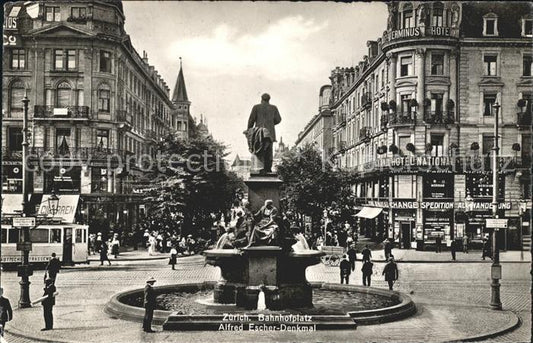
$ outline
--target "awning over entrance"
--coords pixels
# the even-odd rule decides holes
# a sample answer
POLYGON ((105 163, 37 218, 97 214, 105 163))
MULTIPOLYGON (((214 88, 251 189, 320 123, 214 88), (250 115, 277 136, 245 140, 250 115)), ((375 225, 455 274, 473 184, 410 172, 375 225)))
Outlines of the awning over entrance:
POLYGON ((363 209, 359 212, 356 215, 356 216, 361 218, 372 219, 379 215, 382 211, 382 208, 368 207, 363 207, 363 209))

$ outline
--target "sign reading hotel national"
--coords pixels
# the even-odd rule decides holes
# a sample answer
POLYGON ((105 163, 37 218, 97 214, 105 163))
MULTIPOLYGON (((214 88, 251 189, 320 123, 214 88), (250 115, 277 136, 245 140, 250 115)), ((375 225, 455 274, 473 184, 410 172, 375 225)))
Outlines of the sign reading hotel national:
POLYGON ((383 41, 386 42, 402 39, 416 38, 431 37, 448 37, 459 38, 459 29, 450 27, 430 26, 432 27, 419 27, 407 28, 385 32, 383 36, 383 41))
POLYGON ((395 169, 410 169, 411 167, 416 168, 440 168, 447 169, 453 166, 455 161, 455 158, 448 156, 436 156, 422 155, 420 156, 400 156, 388 158, 380 158, 366 164, 365 168, 369 169, 376 168, 383 168, 383 167, 395 169))

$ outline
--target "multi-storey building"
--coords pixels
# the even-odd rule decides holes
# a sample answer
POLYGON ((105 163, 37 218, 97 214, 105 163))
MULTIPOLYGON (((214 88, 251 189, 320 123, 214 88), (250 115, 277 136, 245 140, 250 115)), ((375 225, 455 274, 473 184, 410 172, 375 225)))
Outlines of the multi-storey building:
POLYGON ((362 232, 375 239, 392 238, 404 248, 434 244, 437 235, 447 241, 467 235, 475 242, 479 242, 491 230, 485 227, 485 219, 491 217, 492 175, 489 159, 494 140, 493 134, 495 103, 499 104, 500 149, 499 204, 501 217, 509 218, 508 228, 499 232, 502 248, 519 248, 523 238, 530 239, 530 187, 532 54, 532 5, 525 2, 503 3, 401 1, 388 3, 388 27, 381 38, 367 42, 368 53, 358 65, 352 68, 337 68, 331 73, 332 93, 330 107, 334 117, 333 130, 333 145, 338 167, 354 170, 360 178, 353 186, 361 206, 359 227, 362 232))
POLYGON ((329 107, 331 95, 331 85, 325 85, 320 88, 319 97, 319 110, 306 125, 304 129, 299 133, 294 146, 302 147, 308 144, 313 145, 322 153, 322 160, 327 162, 333 153, 332 138, 332 127, 333 119, 331 111, 329 107))
POLYGON ((4 193, 20 193, 22 181, 21 167, 23 99, 26 93, 29 100, 30 148, 31 185, 33 194, 79 194, 81 199, 76 221, 85 221, 100 211, 111 223, 122 226, 131 225, 142 212, 142 195, 135 189, 136 182, 142 175, 141 164, 155 153, 155 142, 168 133, 186 139, 192 122, 181 64, 172 98, 168 86, 149 61, 145 51, 140 57, 124 29, 125 18, 121 0, 96 1, 80 0, 76 1, 58 1, 14 2, 5 5, 4 30, 4 50, 2 84, 2 180, 4 193))

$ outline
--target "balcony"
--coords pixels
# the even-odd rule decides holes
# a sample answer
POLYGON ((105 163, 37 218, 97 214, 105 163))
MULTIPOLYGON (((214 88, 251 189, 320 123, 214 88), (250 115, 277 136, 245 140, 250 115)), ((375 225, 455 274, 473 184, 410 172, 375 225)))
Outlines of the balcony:
POLYGON ((150 140, 157 141, 158 136, 156 132, 153 130, 145 130, 144 134, 145 138, 150 140))
POLYGON ((518 112, 517 115, 517 127, 519 128, 523 128, 530 127, 532 124, 532 116, 531 112, 518 112))
POLYGON ((362 127, 359 132, 359 140, 362 142, 369 142, 371 139, 371 128, 369 127, 362 127))
POLYGON ((34 105, 34 119, 62 119, 66 118, 71 119, 90 119, 90 114, 88 106, 69 106, 65 108, 60 108, 53 106, 34 105))
POLYGON ((30 147, 29 152, 28 159, 30 163, 38 163, 39 167, 50 165, 56 165, 55 161, 59 160, 63 161, 68 161, 75 164, 85 161, 89 161, 93 164, 99 162, 105 165, 110 164, 115 166, 127 163, 127 157, 133 154, 127 151, 100 147, 88 147, 74 148, 61 146, 56 148, 30 147))
POLYGON ((124 123, 131 125, 133 122, 133 117, 131 113, 129 113, 125 110, 117 110, 116 113, 117 122, 124 123))
POLYGON ((342 113, 336 117, 336 123, 335 127, 338 128, 339 128, 346 125, 346 114, 344 113, 342 113))
POLYGON ((441 111, 426 111, 426 114, 424 120, 425 123, 434 125, 437 124, 453 124, 454 122, 454 112, 451 112, 451 111, 446 114, 441 111))
POLYGON ((362 108, 366 109, 367 108, 371 107, 372 103, 372 100, 370 92, 365 92, 361 97, 361 104, 362 108))
POLYGON ((416 114, 408 112, 404 112, 406 113, 395 113, 390 115, 389 122, 389 126, 391 127, 395 127, 406 126, 415 125, 416 121, 414 118, 415 118, 416 114))
POLYGON ((381 115, 381 121, 380 119, 381 124, 381 128, 384 132, 386 130, 388 122, 389 122, 389 116, 388 114, 385 114, 381 115))

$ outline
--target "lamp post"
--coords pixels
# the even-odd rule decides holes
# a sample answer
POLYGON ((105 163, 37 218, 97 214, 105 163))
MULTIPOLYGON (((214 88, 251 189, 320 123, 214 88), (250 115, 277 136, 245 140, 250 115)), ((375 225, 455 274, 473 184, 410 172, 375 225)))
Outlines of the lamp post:
MULTIPOLYGON (((30 294, 29 289, 30 283, 29 278, 33 273, 29 264, 29 252, 31 249, 30 228, 27 226, 21 228, 21 236, 18 241, 22 243, 22 259, 21 264, 18 269, 18 274, 21 278, 20 285, 20 297, 18 303, 19 308, 26 308, 31 307, 30 294)), ((23 123, 22 162, 23 191, 22 206, 22 217, 31 216, 29 202, 29 186, 27 162, 28 150, 29 143, 28 140, 28 108, 29 100, 27 96, 26 90, 22 100, 23 106, 23 123)))
MULTIPOLYGON (((499 262, 499 249, 497 239, 498 229, 493 227, 492 238, 493 236, 492 245, 493 260, 491 270, 491 299, 490 306, 495 310, 502 310, 502 304, 500 298, 500 285, 499 280, 501 277, 501 266, 499 262)), ((494 219, 498 218, 498 154, 499 150, 498 141, 499 136, 498 133, 498 121, 500 105, 496 102, 493 106, 494 110, 494 137, 492 169, 493 183, 492 210, 492 215, 494 219)))
POLYGON ((52 215, 53 218, 57 213, 59 208, 59 197, 56 195, 54 190, 52 190, 52 192, 48 199, 47 199, 49 211, 52 215))

